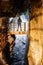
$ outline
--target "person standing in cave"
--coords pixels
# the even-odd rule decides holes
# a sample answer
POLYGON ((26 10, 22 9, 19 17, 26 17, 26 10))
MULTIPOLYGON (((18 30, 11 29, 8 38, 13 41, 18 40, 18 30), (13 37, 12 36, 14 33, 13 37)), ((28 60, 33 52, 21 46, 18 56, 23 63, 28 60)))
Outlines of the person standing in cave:
POLYGON ((17 30, 17 32, 20 26, 20 30, 22 30, 21 23, 22 21, 20 17, 19 17, 17 21, 18 26, 17 30))

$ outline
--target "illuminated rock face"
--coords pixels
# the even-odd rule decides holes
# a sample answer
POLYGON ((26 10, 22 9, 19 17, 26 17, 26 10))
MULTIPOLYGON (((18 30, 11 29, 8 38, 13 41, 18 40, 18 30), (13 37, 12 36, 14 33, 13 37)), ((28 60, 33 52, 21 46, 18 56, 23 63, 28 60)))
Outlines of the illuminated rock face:
MULTIPOLYGON (((43 65, 43 15, 41 15, 37 16, 36 18, 34 18, 31 20, 29 25, 30 25, 29 35, 30 39, 30 45, 29 49, 28 56, 29 65, 43 65)), ((41 9, 41 13, 43 14, 43 9, 41 9)))
MULTIPOLYGON (((1 17, 0 20, 0 65, 7 65, 5 64, 9 65, 7 63, 6 57, 6 53, 7 49, 6 51, 7 44, 6 46, 7 42, 7 28, 8 24, 7 26, 8 20, 7 22, 7 17, 1 17)), ((8 57, 8 56, 7 55, 7 57, 8 57)))
POLYGON ((6 17, 2 17, 1 19, 0 17, 0 45, 2 49, 4 48, 6 44, 6 40, 7 32, 7 28, 6 17))

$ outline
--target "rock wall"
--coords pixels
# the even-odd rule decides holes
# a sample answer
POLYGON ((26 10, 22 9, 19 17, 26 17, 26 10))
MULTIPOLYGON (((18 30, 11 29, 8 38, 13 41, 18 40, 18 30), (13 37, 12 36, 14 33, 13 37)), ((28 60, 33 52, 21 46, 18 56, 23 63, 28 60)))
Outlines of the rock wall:
POLYGON ((43 65, 43 8, 39 9, 41 10, 36 11, 37 13, 34 15, 38 15, 38 13, 40 14, 41 12, 41 15, 34 17, 31 21, 30 19, 29 28, 29 33, 28 33, 30 40, 30 45, 28 53, 28 57, 29 65, 43 65), (38 12, 38 11, 39 11, 40 12, 38 12))

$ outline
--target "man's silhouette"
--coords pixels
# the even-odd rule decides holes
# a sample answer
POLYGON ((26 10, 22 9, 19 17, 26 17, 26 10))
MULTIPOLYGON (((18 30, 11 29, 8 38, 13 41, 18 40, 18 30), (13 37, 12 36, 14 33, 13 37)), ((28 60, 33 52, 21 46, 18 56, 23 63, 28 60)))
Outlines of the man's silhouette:
POLYGON ((20 30, 22 30, 21 26, 21 22, 22 22, 21 18, 19 16, 18 22, 17 20, 18 26, 17 32, 19 28, 20 26, 20 30))

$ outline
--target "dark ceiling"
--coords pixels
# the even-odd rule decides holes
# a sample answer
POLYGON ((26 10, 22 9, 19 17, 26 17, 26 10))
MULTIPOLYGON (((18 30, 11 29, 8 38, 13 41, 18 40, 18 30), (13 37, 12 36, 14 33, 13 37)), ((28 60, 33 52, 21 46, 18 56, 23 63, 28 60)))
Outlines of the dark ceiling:
POLYGON ((34 5, 35 6, 39 8, 41 5, 41 1, 39 0, 29 0, 31 1, 27 0, 0 0, 0 16, 15 16, 18 12, 19 14, 23 12, 25 12, 28 8, 30 12, 31 11, 31 7, 32 9, 34 5))

